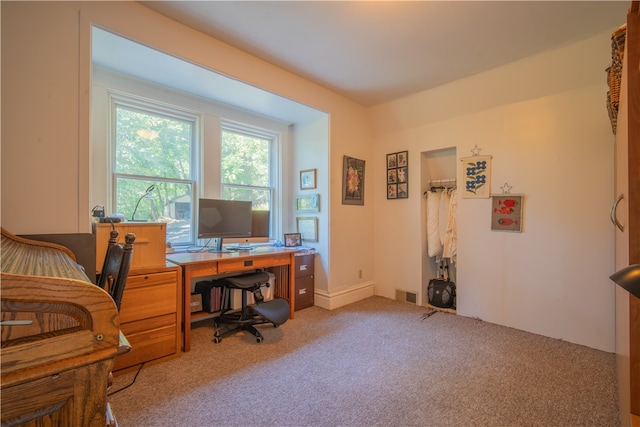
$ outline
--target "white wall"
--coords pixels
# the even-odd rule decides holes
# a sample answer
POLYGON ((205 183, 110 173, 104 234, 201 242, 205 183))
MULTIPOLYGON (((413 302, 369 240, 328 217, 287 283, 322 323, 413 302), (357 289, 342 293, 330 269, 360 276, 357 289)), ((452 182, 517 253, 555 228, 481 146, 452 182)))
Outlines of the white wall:
MULTIPOLYGON (((420 152, 455 147, 458 156, 468 155, 475 144, 494 157, 493 192, 506 181, 526 196, 524 232, 520 234, 489 232, 489 200, 459 200, 458 313, 613 352, 613 288, 607 277, 613 269, 613 234, 607 215, 612 197, 612 137, 605 110, 605 70, 610 60, 609 33, 432 90, 368 110, 327 90, 157 14, 134 2, 2 2, 2 226, 15 233, 87 232, 90 228, 89 173, 90 29, 92 22, 161 50, 328 113, 330 124, 327 158, 317 160, 319 182, 328 193, 322 200, 321 237, 327 229, 327 286, 322 291, 322 304, 331 307, 359 296, 375 282, 377 294, 392 297, 393 288, 401 282, 406 289, 420 292, 423 250, 419 234, 421 217, 420 160, 420 152), (384 168, 386 153, 409 149, 410 199, 386 201, 384 168), (343 154, 366 161, 365 206, 341 205, 343 154)), ((297 159, 308 168, 315 168, 313 159, 297 159)))
POLYGON ((63 5, 59 7, 40 7, 34 2, 2 2, 2 13, 2 225, 11 232, 32 234, 56 232, 89 231, 90 224, 84 225, 78 209, 81 204, 86 215, 90 209, 88 199, 88 145, 79 146, 79 134, 88 129, 88 110, 81 110, 78 99, 87 95, 80 92, 78 44, 79 33, 77 12, 63 5))
MULTIPOLYGON (((607 87, 604 69, 610 64, 610 33, 605 32, 582 42, 527 58, 509 65, 371 109, 377 165, 376 182, 384 182, 383 160, 385 153, 406 149, 410 151, 410 199, 402 201, 387 201, 381 184, 375 192, 375 249, 374 254, 376 293, 390 298, 399 283, 416 292, 421 290, 421 260, 426 255, 419 236, 421 195, 418 186, 411 186, 420 180, 420 152, 456 147, 458 158, 469 156, 476 143, 482 150, 480 154, 493 156, 492 193, 501 193, 500 187, 506 182, 513 186, 512 193, 525 193, 524 226, 522 234, 490 231, 490 199, 458 199, 458 314, 512 327, 608 351, 614 351, 614 289, 608 277, 613 270, 613 230, 607 216, 612 199, 613 169, 613 138, 605 104, 607 87), (398 251, 396 244, 401 242, 406 250, 398 251)), ((458 162, 457 180, 463 182, 462 165, 458 162)))
POLYGON ((296 217, 318 217, 318 242, 302 242, 305 246, 315 248, 320 255, 315 257, 314 280, 315 291, 329 292, 328 280, 329 262, 328 251, 330 239, 329 220, 329 181, 326 177, 329 170, 329 156, 328 152, 329 130, 329 119, 325 117, 312 122, 298 124, 293 126, 293 138, 295 142, 293 157, 294 170, 292 171, 293 179, 292 199, 289 206, 295 206, 295 195, 319 194, 320 208, 319 213, 296 213, 289 223, 289 229, 285 228, 284 232, 296 232, 296 217), (300 170, 316 169, 317 176, 315 189, 300 190, 300 170))
MULTIPOLYGON (((324 157, 304 160, 307 168, 318 168, 319 184, 328 191, 322 205, 327 218, 320 221, 321 234, 326 233, 327 256, 323 263, 332 267, 326 271, 325 295, 331 295, 335 286, 342 289, 360 285, 361 280, 353 272, 351 253, 358 252, 355 261, 371 277, 373 269, 370 246, 363 251, 345 250, 346 242, 364 242, 371 237, 373 222, 373 204, 355 209, 357 215, 340 216, 338 233, 330 220, 341 215, 340 193, 342 153, 364 158, 370 148, 371 134, 366 109, 330 91, 247 54, 242 51, 164 17, 135 2, 2 2, 2 162, 2 226, 14 233, 63 233, 90 231, 89 148, 89 118, 91 85, 90 28, 94 24, 186 60, 325 112, 330 116, 329 146, 324 157)), ((297 169, 288 175, 297 181, 297 169)))

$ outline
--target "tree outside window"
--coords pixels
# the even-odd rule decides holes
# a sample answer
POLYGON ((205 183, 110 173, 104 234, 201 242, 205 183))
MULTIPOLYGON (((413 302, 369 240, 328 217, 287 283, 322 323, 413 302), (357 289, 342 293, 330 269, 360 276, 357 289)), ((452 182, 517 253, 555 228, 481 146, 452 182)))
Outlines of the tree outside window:
POLYGON ((193 208, 192 201, 194 186, 192 166, 192 152, 195 140, 194 131, 196 123, 196 117, 185 118, 135 106, 115 103, 115 141, 114 190, 115 212, 123 213, 127 220, 143 220, 167 223, 167 240, 173 244, 188 244, 194 242, 194 229, 192 224, 193 208))
POLYGON ((261 136, 223 128, 221 150, 221 171, 222 195, 223 199, 252 201, 254 210, 272 210, 272 200, 273 186, 270 172, 272 145, 274 140, 274 136, 261 136))

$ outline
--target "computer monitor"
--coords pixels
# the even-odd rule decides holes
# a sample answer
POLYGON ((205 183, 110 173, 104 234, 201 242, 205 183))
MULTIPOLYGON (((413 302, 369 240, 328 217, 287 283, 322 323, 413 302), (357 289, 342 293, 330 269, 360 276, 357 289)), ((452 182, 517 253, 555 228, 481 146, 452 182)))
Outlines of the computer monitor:
POLYGON ((250 237, 232 238, 224 238, 224 244, 236 244, 241 248, 245 247, 247 248, 251 248, 253 243, 268 243, 270 236, 270 211, 266 210, 252 210, 252 229, 250 237))
POLYGON ((245 201, 210 199, 199 199, 198 212, 198 226, 197 235, 199 239, 204 239, 217 238, 216 246, 211 252, 222 251, 222 238, 247 238, 251 237, 252 223, 252 203, 245 201))

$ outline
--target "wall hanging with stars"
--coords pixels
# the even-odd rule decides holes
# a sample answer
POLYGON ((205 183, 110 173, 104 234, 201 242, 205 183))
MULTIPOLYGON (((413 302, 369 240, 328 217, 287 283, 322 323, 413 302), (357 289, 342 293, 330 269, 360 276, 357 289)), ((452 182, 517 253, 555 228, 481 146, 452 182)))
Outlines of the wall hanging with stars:
POLYGON ((463 162, 464 181, 462 190, 462 198, 489 198, 491 185, 491 155, 478 155, 481 149, 476 146, 471 150, 472 156, 459 159, 463 162))
POLYGON ((505 231, 522 232, 523 206, 524 194, 510 194, 503 189, 503 195, 492 195, 491 212, 491 231, 505 231))

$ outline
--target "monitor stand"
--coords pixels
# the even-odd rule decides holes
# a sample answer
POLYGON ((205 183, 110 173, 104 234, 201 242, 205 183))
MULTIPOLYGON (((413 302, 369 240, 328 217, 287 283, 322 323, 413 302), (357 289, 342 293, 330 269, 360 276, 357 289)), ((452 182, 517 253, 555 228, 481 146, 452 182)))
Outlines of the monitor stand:
POLYGON ((223 239, 221 238, 217 238, 216 241, 215 246, 208 250, 208 252, 213 253, 228 253, 229 251, 224 249, 222 246, 222 243, 223 239))

